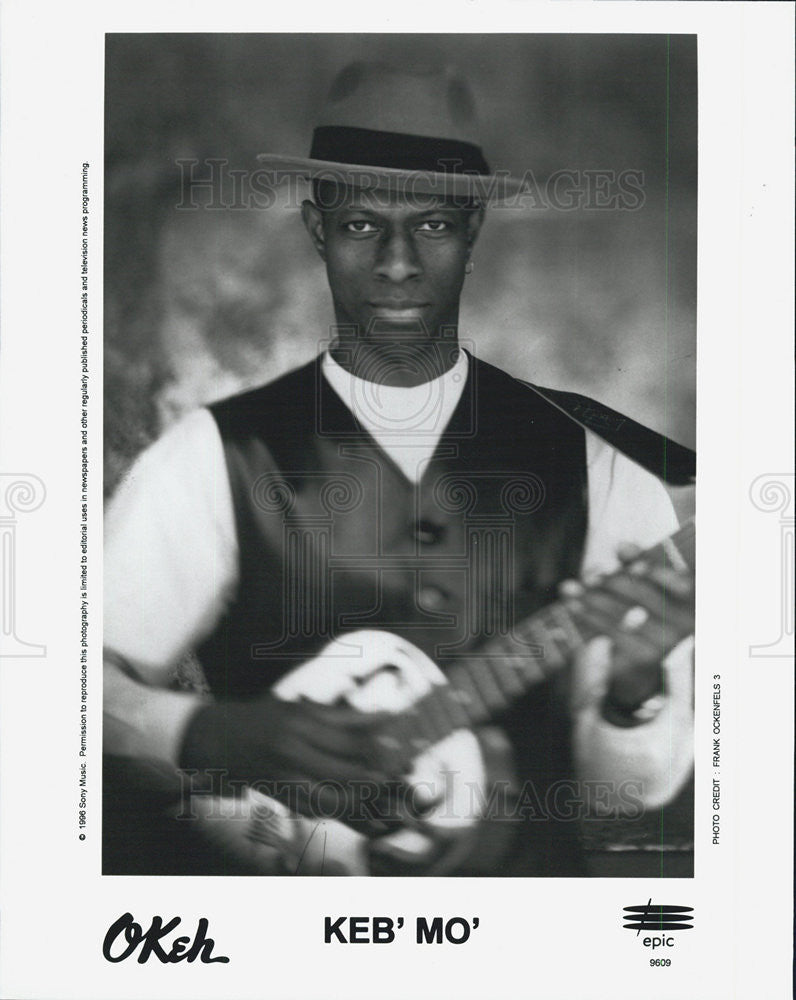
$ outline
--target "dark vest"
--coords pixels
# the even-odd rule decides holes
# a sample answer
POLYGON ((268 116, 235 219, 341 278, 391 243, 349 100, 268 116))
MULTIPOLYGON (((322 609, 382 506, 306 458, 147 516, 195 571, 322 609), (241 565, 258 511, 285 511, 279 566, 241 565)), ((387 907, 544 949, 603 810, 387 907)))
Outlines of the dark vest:
POLYGON ((419 486, 412 484, 358 423, 326 381, 317 360, 265 386, 211 406, 224 443, 240 550, 240 573, 236 600, 199 652, 212 690, 220 696, 247 696, 264 689, 335 636, 357 628, 382 628, 397 632, 423 649, 441 666, 491 636, 502 632, 552 598, 559 581, 578 573, 586 527, 585 437, 582 429, 531 390, 495 368, 473 358, 466 387, 419 486))

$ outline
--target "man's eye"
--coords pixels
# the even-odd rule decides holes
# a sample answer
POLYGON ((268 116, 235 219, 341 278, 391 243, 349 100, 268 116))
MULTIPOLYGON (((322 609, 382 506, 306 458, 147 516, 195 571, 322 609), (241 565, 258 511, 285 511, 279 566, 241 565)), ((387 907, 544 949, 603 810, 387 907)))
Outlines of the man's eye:
POLYGON ((377 231, 377 227, 371 222, 367 220, 352 220, 344 224, 344 229, 349 232, 358 233, 369 233, 377 231))
POLYGON ((438 233, 443 232, 448 230, 449 226, 448 222, 444 220, 435 220, 425 220, 420 226, 421 231, 438 233))

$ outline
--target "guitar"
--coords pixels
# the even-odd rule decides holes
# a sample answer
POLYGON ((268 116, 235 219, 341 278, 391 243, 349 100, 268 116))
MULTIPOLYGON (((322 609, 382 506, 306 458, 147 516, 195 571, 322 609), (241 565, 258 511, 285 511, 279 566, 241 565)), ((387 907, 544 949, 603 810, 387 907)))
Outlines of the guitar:
MULTIPOLYGON (((238 788, 235 795, 195 794, 170 812, 174 819, 192 822, 191 831, 244 871, 262 874, 452 874, 492 874, 510 849, 513 824, 490 822, 484 808, 495 788, 511 789, 513 780, 510 745, 500 729, 490 725, 533 688, 570 663, 574 654, 589 640, 606 632, 606 614, 613 620, 615 637, 626 633, 639 611, 633 596, 646 569, 667 566, 694 572, 694 525, 690 521, 669 538, 583 592, 578 601, 554 601, 516 626, 511 634, 498 636, 453 662, 444 674, 428 656, 404 639, 386 631, 362 630, 337 637, 317 655, 280 679, 271 692, 287 702, 304 698, 328 705, 343 701, 360 711, 390 713, 377 738, 385 751, 409 747, 412 765, 403 782, 410 793, 398 819, 383 836, 368 835, 325 810, 299 814, 280 801, 252 787, 238 788)), ((668 621, 664 605, 654 621, 660 659, 693 632, 693 622, 668 621)), ((655 693, 660 677, 629 669, 624 680, 630 702, 655 693)))

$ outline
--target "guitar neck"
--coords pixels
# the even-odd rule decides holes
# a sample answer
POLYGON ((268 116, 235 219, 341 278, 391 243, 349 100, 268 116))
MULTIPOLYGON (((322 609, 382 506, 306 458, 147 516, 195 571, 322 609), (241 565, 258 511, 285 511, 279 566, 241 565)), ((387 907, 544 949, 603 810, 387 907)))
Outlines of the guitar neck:
MULTIPOLYGON (((606 632, 604 627, 597 629, 590 625, 586 617, 571 613, 562 601, 556 601, 521 622, 508 634, 492 638, 474 652, 456 661, 446 672, 448 684, 437 688, 417 703, 410 718, 404 716, 396 723, 403 731, 396 735, 409 740, 419 750, 459 728, 483 724, 502 714, 532 689, 568 664, 576 652, 591 639, 606 632)), ((690 520, 673 535, 642 554, 640 558, 649 566, 668 566, 693 572, 695 560, 694 522, 690 520)), ((629 599, 617 614, 614 628, 619 629, 624 614, 634 603, 629 599)), ((633 581, 627 569, 621 568, 611 578, 623 576, 633 581)), ((601 584, 586 590, 586 595, 600 589, 601 584)))

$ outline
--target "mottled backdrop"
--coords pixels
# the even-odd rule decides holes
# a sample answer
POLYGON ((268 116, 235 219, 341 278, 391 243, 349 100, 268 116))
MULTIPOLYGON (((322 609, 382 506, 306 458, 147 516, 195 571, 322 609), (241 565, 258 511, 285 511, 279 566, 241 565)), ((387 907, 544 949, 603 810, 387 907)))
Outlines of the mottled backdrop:
MULTIPOLYGON (((586 392, 690 446, 694 440, 696 253, 696 44, 693 36, 481 35, 112 35, 107 42, 105 264, 106 487, 110 490, 135 453, 187 408, 270 379, 311 357, 333 318, 324 275, 294 207, 183 209, 178 159, 224 159, 232 170, 253 171, 258 151, 306 155, 318 108, 336 71, 353 59, 377 59, 410 65, 453 64, 470 80, 478 99, 485 151, 492 167, 533 173, 545 198, 545 181, 557 170, 576 171, 582 189, 586 170, 643 172, 643 204, 634 210, 542 207, 491 210, 476 250, 475 269, 465 287, 461 328, 484 359, 545 385, 586 392)), ((236 196, 230 184, 222 196, 232 206, 236 196)))

